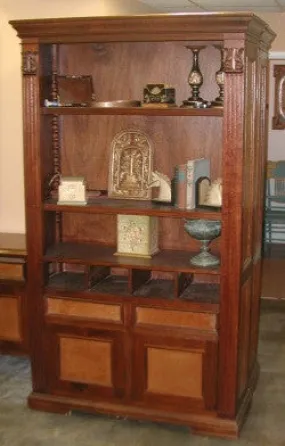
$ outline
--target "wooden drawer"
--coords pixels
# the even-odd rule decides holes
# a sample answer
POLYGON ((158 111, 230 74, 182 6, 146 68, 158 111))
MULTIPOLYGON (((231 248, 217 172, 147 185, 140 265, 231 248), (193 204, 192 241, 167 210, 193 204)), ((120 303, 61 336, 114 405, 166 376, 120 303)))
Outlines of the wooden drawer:
POLYGON ((25 277, 24 274, 24 264, 22 263, 18 263, 6 261, 4 263, 0 262, 0 280, 12 280, 23 281, 25 277))
POLYGON ((189 328, 194 329, 215 331, 217 327, 217 315, 210 313, 194 312, 156 308, 142 307, 136 307, 136 315, 135 319, 137 324, 143 324, 159 326, 172 327, 189 328))
POLYGON ((92 302, 73 299, 53 297, 47 297, 47 314, 51 315, 68 316, 82 318, 92 320, 103 320, 101 321, 120 323, 122 322, 121 305, 117 304, 109 304, 92 302))
POLYGON ((0 295, 0 340, 11 341, 18 342, 22 340, 21 314, 21 296, 6 296, 0 295))

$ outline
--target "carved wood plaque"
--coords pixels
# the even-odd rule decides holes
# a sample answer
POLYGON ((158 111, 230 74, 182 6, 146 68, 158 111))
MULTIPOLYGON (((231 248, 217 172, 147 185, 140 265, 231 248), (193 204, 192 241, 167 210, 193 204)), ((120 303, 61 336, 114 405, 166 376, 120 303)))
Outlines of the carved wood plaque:
POLYGON ((117 198, 136 199, 148 200, 151 199, 151 188, 149 187, 151 176, 153 160, 153 150, 151 141, 145 133, 135 130, 123 131, 117 134, 112 141, 109 177, 109 184, 108 193, 109 197, 117 198))
POLYGON ((285 128, 285 65, 274 65, 274 70, 273 72, 275 80, 275 84, 274 109, 274 115, 272 121, 272 128, 280 130, 285 128))

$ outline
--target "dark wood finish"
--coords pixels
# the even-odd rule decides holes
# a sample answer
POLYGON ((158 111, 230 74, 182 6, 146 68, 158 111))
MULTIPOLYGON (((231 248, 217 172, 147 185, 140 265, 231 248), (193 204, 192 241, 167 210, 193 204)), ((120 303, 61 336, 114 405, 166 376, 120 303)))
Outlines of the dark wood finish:
POLYGON ((91 107, 74 107, 52 107, 46 108, 46 107, 41 109, 41 113, 45 115, 107 115, 113 116, 114 115, 120 115, 159 116, 212 116, 223 117, 223 108, 196 109, 180 108, 171 108, 165 109, 152 107, 152 108, 135 107, 131 108, 120 107, 116 108, 108 107, 109 108, 91 107))
POLYGON ((172 206, 163 206, 147 201, 125 200, 118 200, 103 198, 97 199, 89 199, 87 205, 79 209, 75 206, 57 205, 57 201, 52 199, 44 201, 44 210, 51 211, 58 211, 69 213, 108 214, 115 215, 119 214, 134 215, 166 216, 181 218, 196 219, 205 218, 211 220, 221 220, 221 213, 217 211, 207 211, 199 209, 194 209, 190 211, 185 209, 179 209, 172 206))
POLYGON ((248 412, 258 374, 257 349, 263 190, 266 144, 268 53, 274 34, 264 22, 251 13, 167 15, 29 20, 11 22, 23 43, 24 131, 29 300, 33 391, 28 401, 31 408, 64 413, 76 409, 189 425, 194 432, 233 438, 237 436, 248 412), (117 132, 134 127, 148 134, 154 145, 154 168, 172 177, 175 165, 184 163, 190 158, 208 157, 211 161, 211 178, 223 177, 223 205, 220 212, 202 209, 188 210, 132 200, 90 199, 86 206, 59 206, 49 192, 48 183, 54 174, 84 176, 90 191, 107 189, 111 142, 117 132), (92 76, 96 101, 123 99, 142 99, 143 87, 153 79, 173 86, 176 90, 177 107, 167 109, 151 108, 44 107, 44 99, 57 99, 57 75, 78 74, 79 66, 81 75, 92 76), (117 214, 157 216, 159 220, 159 253, 150 259, 114 255, 116 243, 116 218, 117 214), (205 79, 200 94, 209 101, 219 95, 214 73, 220 68, 220 53, 215 44, 224 46, 225 86, 224 108, 190 109, 178 107, 190 94, 187 80, 192 61, 187 44, 205 45, 199 63, 205 79), (200 269, 190 265, 191 254, 198 251, 200 245, 185 234, 184 218, 218 220, 222 221, 222 236, 210 246, 221 257, 221 267, 200 269))
POLYGON ((19 355, 27 354, 29 349, 28 342, 28 308, 26 284, 26 271, 27 255, 25 234, 0 233, 0 238, 0 353, 4 354, 19 355))
POLYGON ((162 271, 177 271, 190 273, 194 272, 203 274, 216 275, 220 274, 220 267, 209 267, 201 269, 190 264, 190 257, 195 253, 187 251, 165 250, 161 251, 151 258, 147 258, 131 256, 120 256, 114 255, 116 251, 115 247, 103 246, 98 244, 86 243, 64 242, 49 247, 43 257, 45 262, 66 262, 78 264, 85 264, 118 267, 132 269, 136 268, 140 269, 162 271))

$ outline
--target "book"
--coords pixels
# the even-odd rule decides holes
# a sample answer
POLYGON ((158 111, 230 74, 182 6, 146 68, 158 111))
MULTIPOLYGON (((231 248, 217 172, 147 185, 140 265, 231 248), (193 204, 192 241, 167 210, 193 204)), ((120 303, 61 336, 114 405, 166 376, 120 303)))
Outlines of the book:
POLYGON ((184 209, 186 206, 186 164, 180 164, 182 165, 178 165, 175 167, 174 176, 174 203, 175 207, 184 209))
POLYGON ((194 209, 196 206, 196 182, 199 178, 204 177, 210 177, 210 160, 206 158, 202 158, 198 159, 192 159, 187 161, 186 166, 186 209, 194 209))

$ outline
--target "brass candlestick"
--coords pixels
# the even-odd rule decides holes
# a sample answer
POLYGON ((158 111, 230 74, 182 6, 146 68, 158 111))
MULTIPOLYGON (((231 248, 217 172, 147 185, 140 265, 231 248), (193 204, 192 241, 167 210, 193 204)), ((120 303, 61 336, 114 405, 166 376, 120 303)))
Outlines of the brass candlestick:
POLYGON ((197 102, 205 102, 200 96, 200 88, 203 83, 203 76, 200 70, 199 63, 199 54, 201 49, 206 48, 203 46, 195 47, 187 46, 186 48, 191 50, 193 55, 193 61, 191 70, 188 77, 188 84, 191 86, 192 94, 187 100, 183 101, 183 106, 194 107, 197 102))
POLYGON ((218 84, 219 90, 219 95, 213 102, 212 100, 212 105, 218 107, 223 107, 224 103, 224 83, 225 79, 224 64, 224 48, 219 46, 215 46, 216 48, 220 50, 221 58, 221 65, 219 69, 216 73, 215 75, 216 83, 218 84))

